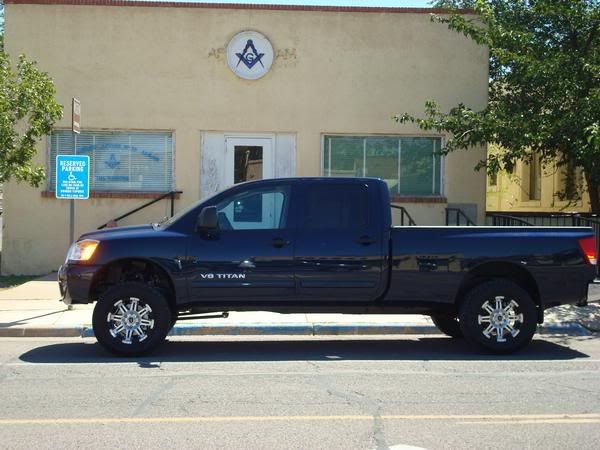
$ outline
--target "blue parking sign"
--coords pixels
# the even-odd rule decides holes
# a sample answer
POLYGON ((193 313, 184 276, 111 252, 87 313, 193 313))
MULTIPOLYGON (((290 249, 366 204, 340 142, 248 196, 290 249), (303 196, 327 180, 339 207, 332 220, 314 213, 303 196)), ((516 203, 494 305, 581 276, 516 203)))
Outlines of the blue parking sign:
POLYGON ((65 199, 89 199, 89 156, 85 155, 57 155, 56 160, 56 198, 65 199))

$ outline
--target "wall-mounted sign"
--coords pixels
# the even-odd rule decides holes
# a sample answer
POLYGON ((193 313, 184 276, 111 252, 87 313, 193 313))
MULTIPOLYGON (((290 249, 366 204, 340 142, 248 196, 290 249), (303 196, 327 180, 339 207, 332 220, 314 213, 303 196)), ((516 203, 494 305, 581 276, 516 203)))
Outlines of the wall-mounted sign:
POLYGON ((72 131, 79 134, 80 133, 81 111, 81 105, 80 101, 76 98, 72 98, 72 131))
POLYGON ((242 78, 250 80, 255 80, 260 78, 266 74, 270 69, 274 59, 274 53, 273 48, 270 42, 265 36, 258 32, 254 31, 245 31, 235 35, 229 43, 227 49, 227 59, 230 69, 237 75, 242 78))
POLYGON ((69 199, 89 199, 89 170, 90 158, 86 155, 57 155, 56 160, 56 187, 55 192, 56 198, 69 199))

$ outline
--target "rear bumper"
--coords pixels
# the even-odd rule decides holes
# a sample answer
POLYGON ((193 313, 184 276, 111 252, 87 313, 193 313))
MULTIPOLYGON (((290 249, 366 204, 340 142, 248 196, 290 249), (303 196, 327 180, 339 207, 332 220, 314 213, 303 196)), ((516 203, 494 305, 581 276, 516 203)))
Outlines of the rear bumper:
POLYGON ((600 303, 600 296, 595 296, 591 298, 590 297, 590 292, 589 287, 595 285, 600 287, 600 278, 596 278, 589 283, 588 288, 588 292, 586 302, 586 304, 596 303, 600 303))
POLYGON ((93 278, 100 266, 69 264, 65 264, 59 268, 58 275, 58 280, 61 296, 61 300, 66 304, 81 304, 94 302, 90 297, 90 289, 93 278))

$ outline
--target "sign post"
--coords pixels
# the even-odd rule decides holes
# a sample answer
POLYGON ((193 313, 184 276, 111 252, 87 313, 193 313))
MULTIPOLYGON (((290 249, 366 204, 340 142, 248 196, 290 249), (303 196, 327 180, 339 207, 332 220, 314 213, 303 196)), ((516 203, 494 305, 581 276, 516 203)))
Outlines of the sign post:
POLYGON ((69 245, 74 241, 75 217, 75 199, 85 199, 89 198, 89 156, 77 156, 77 135, 80 134, 81 110, 81 102, 76 98, 72 98, 72 133, 73 155, 57 155, 56 164, 56 187, 55 192, 56 198, 63 199, 70 199, 69 210, 69 245))

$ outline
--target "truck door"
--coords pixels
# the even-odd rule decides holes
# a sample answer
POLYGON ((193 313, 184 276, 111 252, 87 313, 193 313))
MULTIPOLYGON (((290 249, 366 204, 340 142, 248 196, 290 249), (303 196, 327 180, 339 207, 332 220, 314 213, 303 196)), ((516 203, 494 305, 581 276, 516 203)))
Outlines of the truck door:
POLYGON ((217 231, 208 236, 200 233, 192 233, 186 262, 190 291, 193 300, 212 301, 235 300, 244 301, 263 301, 275 298, 279 301, 293 298, 295 290, 293 262, 294 241, 291 210, 292 188, 291 184, 270 184, 272 185, 240 188, 216 204, 219 227, 217 231))
POLYGON ((385 290, 382 273, 387 244, 387 236, 382 229, 383 217, 381 201, 378 186, 370 182, 317 180, 309 184, 300 184, 301 192, 301 213, 298 220, 295 261, 297 293, 300 299, 308 300, 365 301, 373 300, 385 290))

